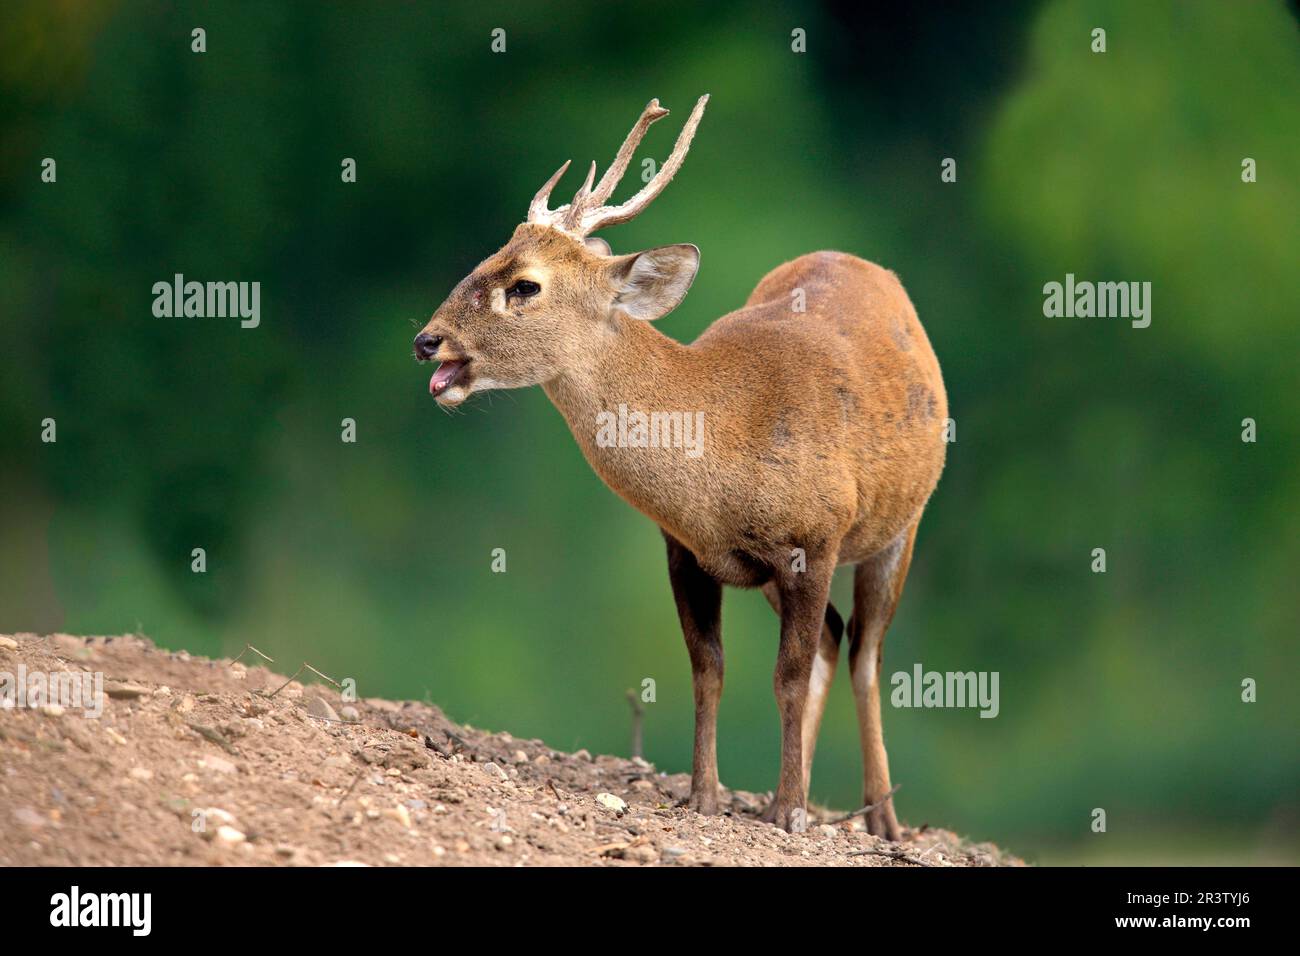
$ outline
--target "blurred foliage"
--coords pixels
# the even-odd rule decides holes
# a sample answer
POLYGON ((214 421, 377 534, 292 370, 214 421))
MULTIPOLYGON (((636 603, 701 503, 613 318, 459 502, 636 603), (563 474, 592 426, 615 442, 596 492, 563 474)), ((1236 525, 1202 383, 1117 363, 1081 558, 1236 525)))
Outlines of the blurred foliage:
MULTIPOLYGON (((647 717, 647 755, 668 771, 690 767, 691 688, 656 529, 599 484, 540 390, 484 396, 458 415, 439 415, 410 356, 410 337, 456 281, 506 239, 536 188, 563 159, 607 161, 650 96, 674 109, 641 150, 662 159, 696 95, 714 94, 685 170, 645 216, 608 234, 618 251, 689 240, 703 249, 703 268, 687 302, 660 326, 689 341, 780 262, 820 247, 848 250, 896 269, 909 289, 943 364, 959 436, 925 522, 885 667, 1000 671, 1001 715, 890 709, 885 721, 902 817, 955 827, 1046 859, 1294 859, 1300 759, 1295 748, 1300 474, 1295 398, 1300 57, 1294 12, 1281 3, 1051 1, 869 12, 859 4, 341 4, 6 3, 0 21, 0 630, 143 631, 165 646, 218 655, 254 642, 292 671, 303 658, 375 696, 432 698, 454 717, 570 748, 627 751, 626 689, 654 676, 659 694, 647 717), (191 278, 262 282, 262 325, 153 317, 151 285, 180 272, 191 278), (1119 319, 1044 319, 1041 286, 1070 272, 1082 279, 1151 281, 1154 321, 1142 331, 1119 319), (1092 807, 1108 809, 1110 834, 1086 832, 1092 807), (1239 703, 1241 678, 1259 680, 1259 703, 1239 703), (1089 573, 1091 548, 1107 548, 1109 573, 1089 573), (939 182, 943 156, 958 158, 958 183, 939 182), (207 549, 208 574, 190 573, 190 550, 207 549), (1259 421, 1259 443, 1240 442, 1242 418, 1259 421), (358 183, 340 182, 342 157, 357 158, 358 183), (338 440, 343 417, 358 421, 357 445, 338 440), (45 156, 58 159, 57 185, 38 179, 45 156), (1108 52, 1089 52, 1093 27, 1107 28, 1108 52), (792 28, 807 30, 808 54, 790 52, 792 28), (489 51, 490 30, 507 29, 507 53, 489 51), (1240 182, 1244 156, 1258 161, 1259 182, 1240 182), (508 573, 489 573, 495 547, 507 549, 508 573), (193 27, 207 30, 207 53, 189 52, 193 27), (57 420, 58 443, 40 443, 44 418, 57 420)), ((770 688, 777 627, 759 594, 727 595, 728 682, 719 741, 724 782, 761 791, 775 782, 778 726, 770 688)), ((857 731, 843 674, 823 725, 813 796, 844 807, 858 799, 857 731)))

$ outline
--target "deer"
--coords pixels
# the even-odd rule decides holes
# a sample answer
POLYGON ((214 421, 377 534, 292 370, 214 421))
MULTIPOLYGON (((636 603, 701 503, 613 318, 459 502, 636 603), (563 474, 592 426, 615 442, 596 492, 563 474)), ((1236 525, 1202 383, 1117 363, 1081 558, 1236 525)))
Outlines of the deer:
POLYGON ((684 242, 621 255, 593 233, 639 216, 680 170, 709 100, 698 99, 667 160, 634 196, 618 205, 609 201, 650 125, 668 114, 656 98, 648 103, 599 182, 594 161, 572 200, 551 210, 550 195, 571 164, 567 161, 543 184, 508 242, 458 283, 413 341, 416 360, 438 363, 428 384, 436 403, 450 410, 478 392, 539 385, 565 421, 589 465, 607 486, 658 526, 666 543, 669 581, 692 670, 695 727, 690 790, 682 805, 706 815, 720 810, 716 733, 724 670, 721 617, 723 586, 761 590, 780 620, 774 679, 781 740, 779 779, 762 819, 792 833, 806 828, 808 791, 816 739, 845 633, 861 748, 864 825, 874 836, 900 841, 881 720, 880 683, 884 641, 909 571, 918 525, 944 466, 947 400, 938 362, 907 293, 895 273, 851 254, 820 250, 783 263, 763 277, 742 307, 717 319, 689 345, 668 337, 652 324, 681 305, 699 269, 700 249, 684 242), (673 441, 602 441, 598 423, 622 406, 642 412, 681 411, 704 422, 703 454, 687 455, 673 441), (832 576, 840 565, 853 565, 852 611, 846 625, 830 599, 832 576))

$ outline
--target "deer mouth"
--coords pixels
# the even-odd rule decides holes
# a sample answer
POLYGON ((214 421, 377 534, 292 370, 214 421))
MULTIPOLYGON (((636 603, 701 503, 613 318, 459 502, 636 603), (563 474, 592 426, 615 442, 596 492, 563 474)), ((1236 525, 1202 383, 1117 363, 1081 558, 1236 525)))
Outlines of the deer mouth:
POLYGON ((470 360, 466 359, 444 360, 434 372, 430 380, 429 387, 430 394, 437 398, 455 385, 459 384, 464 379, 470 360))

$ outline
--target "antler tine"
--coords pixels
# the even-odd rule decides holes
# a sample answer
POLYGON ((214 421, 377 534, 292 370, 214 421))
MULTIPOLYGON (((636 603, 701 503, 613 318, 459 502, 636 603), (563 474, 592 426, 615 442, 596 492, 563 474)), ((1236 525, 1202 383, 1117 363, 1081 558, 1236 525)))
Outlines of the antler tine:
POLYGON ((620 181, 649 126, 668 113, 655 98, 651 100, 621 146, 613 162, 593 189, 596 165, 592 163, 586 178, 571 202, 553 210, 547 208, 550 194, 571 163, 565 162, 537 193, 529 206, 527 222, 553 226, 580 239, 598 229, 628 221, 640 213, 667 186, 685 159, 709 97, 706 93, 700 97, 679 136, 669 157, 649 183, 628 201, 618 206, 608 207, 604 204, 620 181))
POLYGON ((548 209, 548 201, 551 193, 557 183, 570 166, 571 160, 566 160, 564 164, 556 171, 537 193, 530 204, 526 222, 549 223, 553 217, 554 213, 548 209))
POLYGON ((561 228, 571 231, 580 224, 585 211, 591 203, 592 187, 597 166, 595 161, 592 161, 587 177, 568 206, 561 228))
POLYGON ((669 183, 684 161, 710 95, 706 94, 700 97, 679 136, 669 157, 650 182, 628 201, 618 206, 597 208, 582 214, 578 230, 579 234, 584 236, 599 229, 629 221, 645 209, 669 183))
POLYGON ((656 97, 646 105, 640 118, 629 132, 612 163, 601 178, 592 195, 592 204, 596 206, 603 205, 610 197, 625 173, 635 151, 644 137, 650 125, 667 115, 670 111, 661 107, 656 97))

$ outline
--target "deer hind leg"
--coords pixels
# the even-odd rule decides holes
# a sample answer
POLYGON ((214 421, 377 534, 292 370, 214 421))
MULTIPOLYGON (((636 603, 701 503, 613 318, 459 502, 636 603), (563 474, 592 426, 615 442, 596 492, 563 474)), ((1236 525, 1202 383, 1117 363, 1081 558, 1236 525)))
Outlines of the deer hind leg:
POLYGON ((723 651, 721 637, 721 584, 700 567, 694 555, 677 540, 665 533, 670 579, 682 629, 691 661, 695 708, 695 733, 691 790, 685 805, 703 814, 716 814, 718 810, 718 776, 716 752, 716 734, 717 716, 723 682, 723 651))
MULTIPOLYGON (((881 801, 891 788, 887 757, 883 740, 880 700, 880 678, 885 634, 893 618, 910 565, 917 526, 913 526, 879 554, 855 566, 854 609, 848 625, 850 670, 858 718, 863 761, 863 807, 881 801)), ((866 827, 871 834, 895 841, 902 836, 891 799, 866 815, 866 827)))
POLYGON ((809 696, 811 678, 825 624, 826 608, 829 598, 833 559, 820 562, 811 559, 806 573, 778 573, 776 585, 779 592, 781 631, 774 677, 774 687, 781 723, 781 766, 770 822, 790 832, 798 832, 806 828, 806 784, 803 742, 805 729, 804 717, 809 696))
MULTIPOLYGON (((844 626, 841 616, 829 601, 825 611, 825 619, 809 679, 809 687, 803 715, 802 731, 803 781, 805 804, 808 795, 814 751, 826 702, 837 666, 844 626)), ((769 582, 761 588, 777 616, 781 614, 780 593, 775 582, 769 582)), ((762 816, 769 821, 775 806, 774 802, 762 816)))

